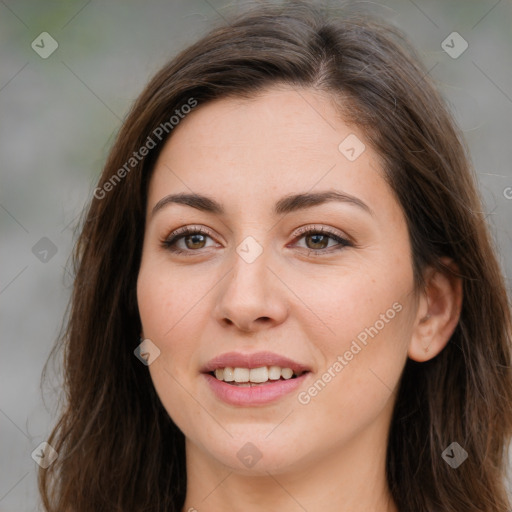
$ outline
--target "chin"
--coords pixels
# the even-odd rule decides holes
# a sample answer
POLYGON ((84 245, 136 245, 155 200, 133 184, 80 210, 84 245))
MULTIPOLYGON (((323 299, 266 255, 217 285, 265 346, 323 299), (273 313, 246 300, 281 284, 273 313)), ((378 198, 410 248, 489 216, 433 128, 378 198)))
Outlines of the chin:
POLYGON ((224 439, 209 445, 203 445, 211 457, 237 474, 251 476, 265 476, 287 472, 298 468, 305 463, 306 454, 312 452, 302 443, 290 443, 290 438, 286 436, 279 436, 272 433, 268 439, 264 439, 272 429, 265 428, 265 435, 251 435, 246 433, 229 439, 228 441, 224 439), (269 439, 275 435, 274 439, 269 439))

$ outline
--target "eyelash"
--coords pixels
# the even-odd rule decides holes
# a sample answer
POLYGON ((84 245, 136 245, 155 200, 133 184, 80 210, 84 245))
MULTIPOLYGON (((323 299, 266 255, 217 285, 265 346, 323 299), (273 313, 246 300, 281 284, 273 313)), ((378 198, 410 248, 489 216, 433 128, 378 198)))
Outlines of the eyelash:
MULTIPOLYGON (((353 247, 354 245, 348 240, 330 230, 323 227, 308 226, 304 228, 299 228, 296 239, 300 239, 312 234, 329 235, 327 236, 340 244, 335 249, 331 248, 319 249, 306 249, 309 255, 320 256, 334 252, 340 251, 346 247, 353 247)), ((160 242, 163 248, 175 254, 182 254, 198 252, 201 250, 187 250, 177 249, 175 246, 179 240, 189 235, 200 234, 213 238, 210 232, 202 227, 187 226, 178 229, 170 234, 167 238, 160 242)))

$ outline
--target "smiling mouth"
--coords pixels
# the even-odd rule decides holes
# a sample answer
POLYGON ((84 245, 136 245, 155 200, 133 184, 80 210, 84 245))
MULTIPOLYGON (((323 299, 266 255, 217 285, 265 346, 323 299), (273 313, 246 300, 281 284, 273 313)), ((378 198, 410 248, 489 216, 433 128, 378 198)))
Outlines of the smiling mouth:
POLYGON ((229 367, 219 368, 208 373, 218 380, 230 385, 241 387, 252 387, 266 385, 286 380, 293 380, 309 371, 294 372, 291 368, 284 368, 277 366, 264 366, 256 368, 251 368, 229 367))

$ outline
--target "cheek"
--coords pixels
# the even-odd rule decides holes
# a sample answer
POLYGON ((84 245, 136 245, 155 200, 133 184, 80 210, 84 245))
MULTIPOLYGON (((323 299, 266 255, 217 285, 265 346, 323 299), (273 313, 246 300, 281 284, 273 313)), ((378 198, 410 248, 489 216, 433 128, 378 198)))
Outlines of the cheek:
POLYGON ((180 271, 169 272, 169 267, 156 258, 149 257, 141 264, 137 284, 137 299, 144 337, 150 339, 160 349, 160 354, 148 368, 156 391, 163 405, 180 429, 186 426, 192 403, 190 393, 195 394, 195 390, 190 386, 190 374, 195 367, 198 349, 197 342, 205 328, 204 324, 206 301, 204 296, 209 286, 202 287, 188 279, 179 280, 180 271))
MULTIPOLYGON (((355 320, 347 316, 345 332, 340 322, 340 335, 336 341, 323 347, 326 364, 298 395, 297 400, 300 415, 305 418, 311 431, 318 429, 326 439, 337 439, 342 443, 346 442, 384 416, 390 413, 395 398, 394 392, 401 376, 406 360, 407 339, 410 331, 407 311, 402 303, 403 308, 398 312, 384 308, 375 310, 386 315, 386 311, 391 311, 385 318, 388 323, 375 316, 375 311, 367 311, 365 316, 369 319, 367 323, 361 321, 361 315, 355 320)), ((400 309, 398 303, 394 302, 396 309, 400 309)))
POLYGON ((385 273, 378 265, 368 266, 364 272, 351 269, 334 281, 325 279, 319 288, 309 288, 308 303, 314 311, 319 313, 322 322, 316 322, 316 331, 310 324, 308 338, 313 342, 318 353, 322 355, 323 366, 297 402, 306 407, 312 418, 325 418, 326 410, 340 421, 346 421, 348 416, 357 417, 363 422, 371 420, 385 406, 398 382, 406 361, 408 344, 411 338, 414 315, 414 306, 411 293, 412 273, 407 271, 410 266, 402 262, 389 267, 385 273))
POLYGON ((192 320, 197 317, 197 309, 200 304, 197 287, 181 283, 175 274, 170 272, 157 262, 153 264, 148 260, 147 264, 142 264, 137 283, 137 294, 139 310, 144 336, 157 345, 161 352, 159 358, 155 361, 176 376, 183 371, 183 366, 187 367, 190 365, 182 365, 193 352, 193 339, 194 333, 188 330, 194 325, 192 320), (187 333, 191 342, 187 342, 185 337, 187 333))
MULTIPOLYGON (((288 277, 294 284, 294 291, 298 297, 304 297, 303 314, 297 314, 297 318, 302 318, 302 327, 308 330, 308 340, 319 344, 321 349, 328 354, 339 353, 350 349, 351 342, 357 339, 363 344, 374 338, 380 340, 392 338, 397 341, 408 338, 404 326, 409 325, 412 278, 412 272, 405 271, 408 267, 405 263, 383 272, 377 265, 358 266, 357 262, 353 265, 334 271, 330 269, 316 272, 314 276, 302 274, 302 279, 288 277)), ((378 346, 384 349, 387 344, 382 341, 378 346)))
POLYGON ((189 280, 179 280, 182 274, 179 270, 170 272, 169 265, 154 257, 149 256, 141 265, 137 282, 137 293, 138 307, 145 336, 157 343, 163 344, 172 339, 175 332, 179 330, 182 324, 190 321, 190 317, 195 314, 195 309, 201 301, 201 296, 205 291, 189 280))

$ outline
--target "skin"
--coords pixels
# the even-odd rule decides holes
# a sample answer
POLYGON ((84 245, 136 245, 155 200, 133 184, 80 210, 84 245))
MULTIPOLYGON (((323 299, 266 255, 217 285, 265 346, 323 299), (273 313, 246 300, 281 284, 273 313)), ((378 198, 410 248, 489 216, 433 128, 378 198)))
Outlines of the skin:
POLYGON ((357 127, 345 125, 327 93, 276 85, 250 99, 223 99, 199 106, 176 127, 158 159, 149 185, 145 236, 137 290, 143 333, 160 349, 160 355, 148 368, 161 403, 186 437, 188 489, 184 510, 224 511, 397 511, 385 480, 385 457, 388 431, 397 387, 407 356, 421 362, 436 356, 444 347, 456 325, 461 305, 461 287, 458 281, 427 270, 427 287, 419 292, 414 288, 410 242, 403 212, 384 179, 379 159, 357 127), (311 370, 301 388, 271 404, 248 407, 228 405, 215 397, 200 372, 201 366, 214 357, 232 350, 249 353, 267 349, 310 366, 311 370), (307 404, 299 403, 297 393, 307 391, 350 347, 357 335, 374 324, 397 302, 402 308, 307 404), (273 215, 274 203, 289 194, 335 190, 358 197, 373 213, 348 202, 329 202, 285 215, 273 215), (206 194, 224 205, 225 215, 204 212, 187 205, 170 203, 152 214, 155 204, 167 195, 180 192, 206 194), (186 225, 206 227, 210 236, 182 238, 176 246, 188 253, 175 255, 161 244, 176 229, 186 225), (355 161, 349 161, 337 147, 350 134, 355 134, 367 147, 355 161), (353 243, 342 248, 335 239, 296 234, 299 226, 324 227, 353 243), (235 250, 249 236, 257 240, 263 252, 250 264, 235 250), (251 469, 243 466, 236 453, 250 441, 263 456, 251 469))

